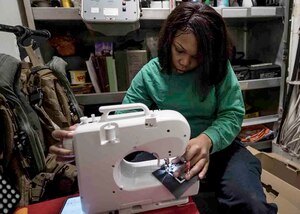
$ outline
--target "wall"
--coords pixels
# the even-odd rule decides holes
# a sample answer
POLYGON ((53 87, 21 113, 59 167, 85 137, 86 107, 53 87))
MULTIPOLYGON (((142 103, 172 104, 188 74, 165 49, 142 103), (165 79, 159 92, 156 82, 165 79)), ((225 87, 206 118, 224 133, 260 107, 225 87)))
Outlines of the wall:
MULTIPOLYGON (((0 24, 15 26, 16 25, 23 25, 22 22, 22 17, 21 13, 22 9, 19 5, 19 0, 1 0, 0 3, 0 24)), ((3 53, 11 55, 19 59, 20 59, 20 55, 16 41, 15 35, 12 33, 8 33, 0 31, 0 38, 1 44, 0 49, 0 53, 3 53)))

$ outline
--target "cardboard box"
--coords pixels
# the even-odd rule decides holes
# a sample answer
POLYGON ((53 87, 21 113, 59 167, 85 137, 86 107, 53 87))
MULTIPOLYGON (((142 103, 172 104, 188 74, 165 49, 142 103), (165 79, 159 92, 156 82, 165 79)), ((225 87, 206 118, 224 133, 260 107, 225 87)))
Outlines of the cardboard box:
POLYGON ((300 164, 293 162, 279 154, 275 153, 269 153, 261 152, 249 146, 248 145, 248 150, 253 154, 261 161, 263 169, 261 179, 268 202, 272 202, 277 204, 279 214, 300 214, 300 164))

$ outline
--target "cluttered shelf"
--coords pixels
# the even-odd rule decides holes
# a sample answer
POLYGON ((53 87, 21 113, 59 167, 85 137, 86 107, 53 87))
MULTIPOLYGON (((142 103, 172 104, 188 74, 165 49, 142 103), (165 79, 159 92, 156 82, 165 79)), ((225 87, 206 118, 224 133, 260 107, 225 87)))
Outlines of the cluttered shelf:
MULTIPOLYGON (((80 105, 87 106, 92 105, 96 106, 95 111, 102 105, 119 104, 122 102, 123 98, 125 95, 126 91, 122 91, 120 92, 109 92, 105 93, 83 94, 79 94, 75 95, 77 100, 78 101, 80 105)), ((262 124, 266 124, 273 123, 277 121, 278 121, 278 116, 279 115, 275 114, 274 115, 270 115, 262 116, 246 119, 244 119, 242 126, 245 130, 250 127, 250 129, 252 129, 251 127, 255 127, 258 129, 266 129, 266 127, 262 124)), ((272 139, 268 139, 268 140, 250 142, 246 141, 244 145, 250 146, 259 150, 267 150, 271 148, 271 144, 272 139)), ((271 132, 270 128, 269 130, 268 128, 269 132, 271 132)))
POLYGON ((261 124, 272 123, 277 121, 278 119, 278 114, 273 114, 275 115, 269 115, 257 117, 246 119, 244 119, 242 126, 244 127, 254 125, 261 124))
POLYGON ((262 141, 249 143, 245 143, 244 142, 245 146, 249 146, 256 149, 261 151, 263 150, 267 150, 272 148, 272 140, 268 140, 266 141, 262 141))
MULTIPOLYGON (((161 3, 151 1, 151 7, 142 7, 140 16, 141 31, 144 35, 145 41, 142 48, 131 47, 129 42, 127 48, 123 48, 123 38, 119 34, 109 37, 105 37, 98 34, 87 32, 83 34, 85 30, 84 22, 80 14, 80 8, 73 7, 69 8, 41 7, 27 7, 33 18, 32 22, 36 24, 37 28, 49 28, 54 37, 50 40, 51 49, 55 54, 63 57, 68 63, 68 72, 74 93, 79 104, 83 106, 86 114, 97 113, 100 106, 121 103, 131 80, 138 69, 155 55, 155 46, 157 42, 156 32, 162 20, 166 19, 171 9, 167 3, 162 7, 152 7, 153 3, 161 3), (69 39, 68 35, 80 35, 73 45, 79 49, 69 56, 59 53, 54 42, 60 38, 60 45, 69 39), (82 76, 86 76, 86 80, 80 84, 73 81, 71 76, 77 73, 82 73, 82 76), (110 48, 109 54, 100 52, 98 47, 107 48, 108 44, 110 48), (73 66, 72 61, 82 61, 81 66, 73 66), (65 35, 55 35, 58 27, 60 32, 67 31, 65 35), (78 29, 83 29, 83 32, 74 33, 78 29), (70 26, 69 33, 65 26, 70 26), (135 59, 140 59, 138 65, 135 59), (90 38, 85 41, 81 38, 90 38), (81 60, 72 60, 76 58, 81 60)), ((278 117, 276 110, 278 105, 277 100, 277 92, 282 85, 281 66, 273 63, 277 45, 270 46, 262 39, 258 40, 253 38, 256 33, 260 37, 263 31, 266 38, 273 34, 275 28, 281 30, 281 19, 284 14, 284 7, 267 7, 215 7, 216 11, 224 17, 233 33, 235 41, 236 54, 232 62, 233 67, 239 81, 248 111, 242 125, 243 127, 273 123, 277 123, 278 117), (269 55, 262 54, 255 49, 259 44, 269 55), (269 96, 271 92, 275 92, 276 96, 269 96), (253 99, 258 97, 257 102, 253 102, 253 99), (264 31, 268 26, 268 34, 264 31), (244 57, 240 57, 241 52, 244 57)), ((270 143, 259 142, 250 144, 258 149, 270 148, 270 143)), ((277 44, 280 40, 279 36, 272 36, 270 43, 277 44)), ((134 41, 140 41, 138 36, 132 35, 134 41)), ((48 53, 49 48, 45 47, 43 53, 48 53)))
MULTIPOLYGON (((220 8, 216 7, 215 10, 225 18, 254 18, 275 17, 282 17, 284 11, 283 7, 234 7, 220 8)), ((80 8, 67 8, 45 7, 32 7, 32 11, 34 20, 40 21, 47 20, 81 20, 80 13, 80 8)), ((142 8, 142 13, 141 20, 164 19, 169 15, 170 9, 168 8, 142 8)))
MULTIPOLYGON (((80 105, 95 105, 99 104, 100 107, 100 105, 111 104, 116 104, 121 103, 126 92, 122 91, 123 92, 110 92, 104 93, 84 94, 79 94, 75 95, 75 96, 77 100, 80 105)), ((257 117, 253 118, 245 119, 242 125, 243 126, 248 126, 258 124, 270 123, 275 122, 278 120, 278 116, 279 115, 275 114, 274 115, 270 115, 257 117)))
MULTIPOLYGON (((121 91, 117 92, 98 93, 82 94, 77 94, 75 95, 78 102, 82 105, 90 105, 106 103, 120 103, 125 95, 126 91, 121 91)), ((240 81, 241 89, 244 90, 248 90, 265 88, 278 87, 280 86, 281 77, 275 77, 275 78, 247 80, 240 81)), ((270 120, 274 122, 274 121, 276 117, 272 115, 270 118, 264 116, 264 120, 270 120)), ((249 118, 249 123, 252 123, 250 119, 249 118)))
POLYGON ((272 78, 260 79, 256 79, 244 80, 240 81, 240 85, 242 90, 246 90, 261 89, 266 88, 279 87, 281 83, 281 77, 274 77, 272 78))
POLYGON ((114 104, 121 103, 125 95, 126 91, 121 91, 117 92, 111 92, 99 93, 81 94, 75 94, 75 96, 77 100, 80 105, 95 105, 100 104, 98 105, 109 104, 114 104))
MULTIPOLYGON (((112 92, 102 93, 82 94, 76 94, 75 96, 79 104, 84 106, 89 105, 97 105, 117 104, 122 102, 123 98, 125 95, 126 91, 121 91, 119 92, 112 92)), ((273 115, 269 115, 245 119, 242 125, 243 127, 248 126, 259 124, 262 124, 275 122, 278 120, 278 116, 279 115, 275 114, 273 115)))

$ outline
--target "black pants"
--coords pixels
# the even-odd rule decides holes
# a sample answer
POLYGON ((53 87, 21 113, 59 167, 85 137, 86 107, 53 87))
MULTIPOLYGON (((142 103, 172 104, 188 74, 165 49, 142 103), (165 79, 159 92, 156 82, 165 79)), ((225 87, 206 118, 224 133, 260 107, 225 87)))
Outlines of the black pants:
MULTIPOLYGON (((223 150, 215 153, 210 156, 210 165, 205 179, 208 188, 215 192, 216 197, 219 204, 219 213, 224 214, 270 214, 277 213, 277 206, 274 204, 267 204, 260 179, 261 172, 262 170, 260 161, 246 149, 244 145, 238 141, 234 141, 230 146, 223 150)), ((199 193, 201 193, 201 184, 199 193)))

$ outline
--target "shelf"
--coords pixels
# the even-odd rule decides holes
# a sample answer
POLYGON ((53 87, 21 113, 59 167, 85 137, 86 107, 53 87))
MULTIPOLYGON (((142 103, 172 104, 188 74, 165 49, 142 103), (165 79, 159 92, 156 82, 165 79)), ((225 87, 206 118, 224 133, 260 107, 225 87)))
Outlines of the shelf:
POLYGON ((166 19, 170 12, 170 9, 168 8, 142 8, 142 15, 140 19, 143 20, 162 20, 166 19))
POLYGON ((126 92, 124 91, 120 92, 115 92, 103 93, 85 94, 77 94, 75 95, 76 99, 80 106, 81 105, 98 105, 117 104, 121 103, 124 97, 126 92))
POLYGON ((279 17, 283 16, 284 12, 284 8, 282 7, 247 7, 249 8, 241 7, 228 7, 226 8, 222 8, 222 10, 221 15, 225 18, 253 18, 272 17, 279 17))
POLYGON ((266 88, 279 87, 281 83, 281 77, 277 77, 275 78, 257 79, 255 79, 239 81, 242 90, 246 90, 261 89, 266 88))
POLYGON ((262 150, 271 149, 272 147, 272 140, 268 140, 266 141, 257 142, 249 143, 243 143, 247 146, 250 146, 258 150, 262 150))
MULTIPOLYGON (((215 8, 217 12, 221 14, 225 18, 255 18, 260 17, 258 18, 269 17, 278 17, 283 16, 283 11, 284 11, 283 7, 251 7, 247 8, 239 7, 229 7, 227 8, 215 8)), ((80 12, 80 8, 68 8, 36 7, 32 7, 33 16, 34 20, 38 20, 42 21, 49 20, 81 20, 80 12)), ((161 20, 166 19, 170 11, 170 8, 142 8, 142 15, 141 20, 156 20, 154 19, 161 20)))
POLYGON ((283 16, 284 14, 284 8, 282 7, 252 7, 250 11, 250 16, 253 17, 266 17, 279 16, 283 16))
POLYGON ((274 115, 270 115, 258 117, 248 119, 244 119, 243 124, 242 122, 242 127, 248 126, 261 124, 272 123, 278 121, 278 115, 276 114, 274 115))
MULTIPOLYGON (((105 93, 91 94, 84 94, 76 95, 76 98, 79 103, 83 105, 89 105, 103 103, 120 103, 125 95, 126 91, 122 91, 120 92, 105 93)), ((262 79, 258 79, 239 81, 242 90, 250 90, 267 88, 278 87, 280 86, 281 77, 278 77, 274 78, 262 79)), ((274 122, 277 118, 277 114, 276 116, 272 115, 273 116, 268 116, 262 117, 261 121, 266 120, 273 120, 270 122, 274 122)), ((252 119, 247 119, 248 123, 252 123, 252 119)), ((261 122, 264 123, 266 122, 261 122)))
POLYGON ((33 16, 34 20, 38 20, 42 21, 49 20, 82 20, 81 15, 80 17, 80 12, 79 8, 67 8, 59 7, 61 8, 47 7, 32 7, 33 16))
POLYGON ((292 155, 285 151, 281 148, 281 145, 279 145, 275 142, 277 141, 275 139, 272 144, 272 152, 277 154, 284 158, 287 164, 287 165, 293 162, 299 164, 300 166, 300 159, 297 157, 292 155))
MULTIPOLYGON (((80 105, 102 105, 113 104, 117 104, 121 103, 125 95, 126 91, 121 91, 123 92, 100 93, 90 94, 76 94, 75 96, 77 100, 80 105)), ((278 116, 277 114, 275 115, 271 115, 254 118, 249 119, 245 119, 242 125, 243 126, 247 126, 261 124, 276 122, 278 120, 278 116)))

